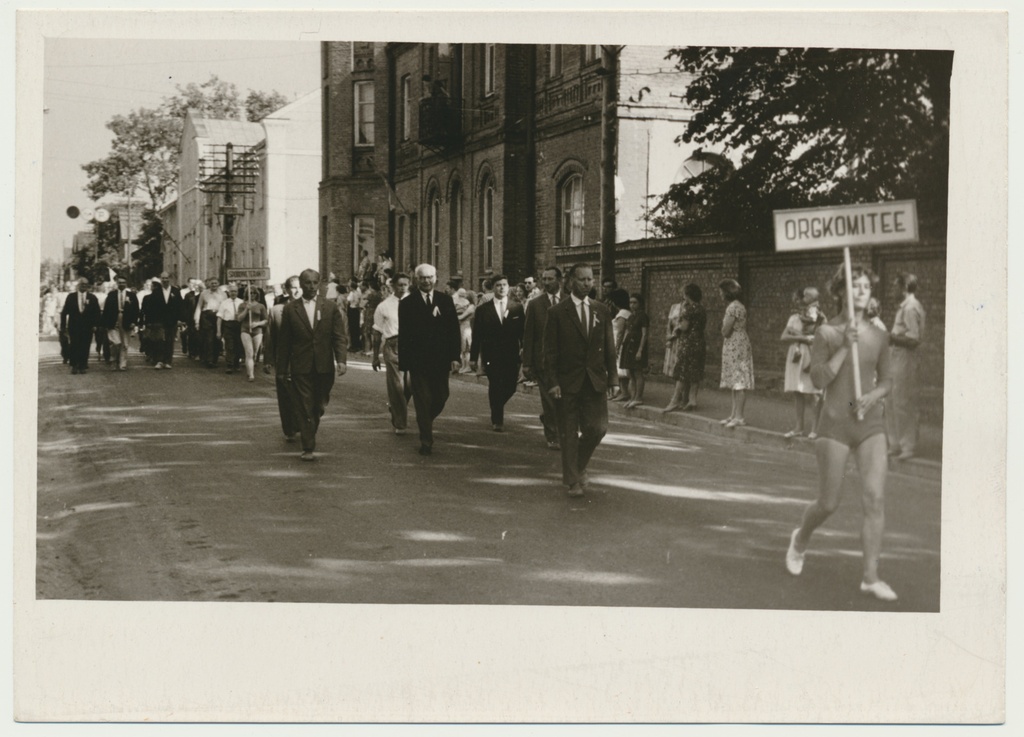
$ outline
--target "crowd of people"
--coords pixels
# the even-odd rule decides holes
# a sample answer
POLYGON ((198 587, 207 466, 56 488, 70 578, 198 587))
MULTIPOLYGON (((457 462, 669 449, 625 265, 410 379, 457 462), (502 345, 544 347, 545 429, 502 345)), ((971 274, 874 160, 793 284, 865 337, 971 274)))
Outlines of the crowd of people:
MULTIPOLYGON (((251 382, 261 360, 266 373, 274 372, 282 429, 287 442, 302 441, 302 460, 315 461, 316 435, 336 378, 346 373, 348 350, 364 352, 376 372, 384 366, 391 425, 399 436, 407 431, 409 401, 414 404, 421 456, 434 454, 433 426, 448 401, 450 375, 470 372, 487 377, 491 430, 505 432, 504 408, 520 382, 537 386, 545 444, 561 454, 563 481, 570 497, 582 497, 589 483, 586 467, 607 431, 609 400, 641 407, 649 365, 650 322, 641 293, 629 294, 610 279, 602 281, 599 299, 590 266, 576 263, 565 275, 555 266, 515 284, 503 274, 491 276, 478 294, 453 281, 438 290, 436 268, 422 263, 409 274, 396 272, 387 253, 372 263, 365 252, 355 279, 343 286, 331 275, 322 289, 320 274, 310 268, 265 292, 255 286, 191 279, 180 288, 171 284, 166 273, 148 280, 137 295, 122 276, 96 290, 80 278, 74 291, 47 289, 40 298, 40 333, 60 335, 62 355, 72 374, 86 373, 91 349, 114 371, 126 371, 129 337, 136 334, 147 363, 157 370, 172 369, 177 338, 184 356, 213 369, 223 354, 226 373, 243 370, 251 382)), ((901 273, 895 283, 903 296, 891 331, 879 320, 875 274, 861 265, 852 269, 852 313, 842 267, 829 283, 836 316, 828 319, 817 287, 797 289, 781 340, 786 346, 784 390, 792 395, 795 424, 787 439, 804 435, 808 402, 813 406, 809 438, 815 440, 820 482, 817 496, 791 534, 785 567, 800 576, 811 535, 837 508, 849 455, 858 461, 862 489, 864 569, 860 590, 881 600, 896 600, 896 593, 878 575, 888 454, 905 460, 915 455, 917 431, 917 350, 924 333, 924 311, 916 297, 917 278, 901 273), (858 356, 860 390, 855 389, 853 355, 858 356)), ((707 360, 707 315, 702 288, 687 282, 669 312, 663 373, 674 380, 674 391, 663 412, 695 410, 707 360)), ((732 413, 720 422, 728 429, 745 425, 745 397, 755 387, 752 354, 741 284, 730 278, 717 284, 723 309, 720 387, 732 393, 732 413)))

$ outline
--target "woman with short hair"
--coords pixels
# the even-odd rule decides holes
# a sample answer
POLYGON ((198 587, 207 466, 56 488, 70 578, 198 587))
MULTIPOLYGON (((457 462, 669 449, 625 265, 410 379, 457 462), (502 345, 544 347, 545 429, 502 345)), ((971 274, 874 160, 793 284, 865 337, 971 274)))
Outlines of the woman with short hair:
POLYGON ((787 569, 793 575, 801 575, 806 549, 812 534, 838 508, 849 455, 854 454, 861 479, 863 570, 860 592, 884 601, 894 601, 898 597, 891 587, 879 578, 878 569, 884 526, 884 490, 887 472, 887 445, 881 400, 891 392, 893 383, 887 334, 869 322, 865 315, 877 279, 871 270, 862 265, 851 269, 854 314, 850 316, 846 298, 846 284, 843 266, 838 269, 829 288, 841 313, 817 329, 811 351, 810 373, 815 386, 824 390, 824 408, 815 447, 819 471, 818 498, 805 509, 800 526, 792 532, 786 558, 787 569), (853 345, 857 347, 862 396, 856 397, 853 362, 853 345))
POLYGON ((729 429, 747 424, 744 418, 745 392, 754 388, 754 380, 751 344, 746 329, 747 316, 746 309, 740 300, 741 294, 741 285, 735 279, 726 279, 719 282, 720 295, 727 304, 722 326, 723 345, 720 388, 732 390, 732 410, 731 415, 719 423, 729 429))

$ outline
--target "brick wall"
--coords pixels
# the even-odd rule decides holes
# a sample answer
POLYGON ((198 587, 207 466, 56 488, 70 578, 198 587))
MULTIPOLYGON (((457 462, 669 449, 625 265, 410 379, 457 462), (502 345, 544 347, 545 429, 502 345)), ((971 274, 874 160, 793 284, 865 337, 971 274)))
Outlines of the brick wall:
MULTIPOLYGON (((701 287, 708 316, 707 331, 708 355, 706 381, 709 386, 718 386, 722 341, 720 329, 726 305, 721 299, 717 284, 724 278, 736 278, 743 287, 758 390, 781 391, 786 347, 778 339, 792 311, 792 293, 803 286, 816 286, 822 293, 822 308, 830 318, 839 312, 828 294, 828 281, 842 261, 840 254, 831 251, 782 254, 766 251, 745 251, 727 237, 696 237, 687 239, 644 240, 617 244, 616 251, 616 280, 621 288, 644 295, 651 323, 650 340, 651 373, 662 373, 668 310, 681 299, 682 286, 692 281, 701 287)), ((925 340, 920 349, 921 381, 926 401, 923 411, 932 418, 941 418, 945 326, 945 246, 940 243, 926 241, 914 247, 851 249, 852 262, 868 264, 881 278, 874 294, 880 300, 882 320, 891 328, 901 298, 891 283, 902 269, 916 274, 919 279, 918 295, 927 313, 925 340)), ((593 264, 598 275, 599 247, 557 248, 557 263, 564 270, 577 261, 593 264)))

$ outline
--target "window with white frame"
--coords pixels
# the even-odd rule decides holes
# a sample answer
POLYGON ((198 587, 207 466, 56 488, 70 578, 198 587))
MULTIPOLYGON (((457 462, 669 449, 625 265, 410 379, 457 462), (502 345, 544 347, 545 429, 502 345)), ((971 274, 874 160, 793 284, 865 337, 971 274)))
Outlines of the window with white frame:
POLYGON ((449 214, 450 242, 450 270, 454 273, 462 273, 463 267, 462 220, 462 189, 459 182, 455 182, 451 189, 449 214))
POLYGON ((402 140, 407 142, 411 137, 411 81, 409 75, 404 75, 401 80, 401 122, 402 140))
POLYGON ((559 190, 560 216, 560 231, 558 235, 558 246, 578 246, 583 244, 584 212, 584 202, 583 179, 582 174, 573 174, 564 179, 559 190))
POLYGON ((495 90, 495 43, 484 44, 484 94, 487 95, 493 94, 495 90))
POLYGON ((355 137, 355 146, 374 146, 374 84, 370 81, 361 81, 354 84, 355 137))
POLYGON ((358 273, 363 251, 367 253, 371 263, 376 253, 375 246, 375 224, 373 216, 353 216, 353 275, 358 273))
POLYGON ((562 75, 562 46, 557 44, 549 45, 549 77, 556 77, 562 75))
POLYGON ((601 55, 600 45, 583 45, 583 60, 585 64, 592 63, 600 59, 601 55))
POLYGON ((493 220, 494 208, 494 187, 492 178, 488 177, 482 188, 481 195, 481 239, 483 268, 490 269, 494 264, 494 224, 493 220))

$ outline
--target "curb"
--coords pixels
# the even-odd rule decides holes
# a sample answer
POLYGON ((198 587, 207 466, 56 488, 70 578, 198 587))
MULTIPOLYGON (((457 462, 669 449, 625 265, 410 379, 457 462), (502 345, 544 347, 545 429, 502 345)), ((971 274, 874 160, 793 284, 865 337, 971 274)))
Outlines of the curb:
MULTIPOLYGON (((694 430, 721 438, 734 439, 737 443, 753 445, 771 450, 793 451, 810 455, 814 454, 814 442, 805 437, 788 439, 781 433, 754 427, 744 426, 727 429, 716 420, 698 414, 678 412, 663 413, 658 409, 645 406, 627 409, 616 403, 609 403, 609 411, 614 412, 621 418, 635 417, 651 423, 671 425, 694 430)), ((889 460, 889 472, 935 482, 941 482, 942 467, 940 462, 925 459, 913 458, 905 461, 889 460)), ((452 374, 451 378, 461 382, 485 384, 479 380, 475 374, 452 374)), ((516 392, 527 395, 536 395, 536 388, 519 384, 516 392)))

